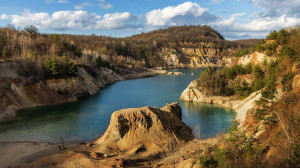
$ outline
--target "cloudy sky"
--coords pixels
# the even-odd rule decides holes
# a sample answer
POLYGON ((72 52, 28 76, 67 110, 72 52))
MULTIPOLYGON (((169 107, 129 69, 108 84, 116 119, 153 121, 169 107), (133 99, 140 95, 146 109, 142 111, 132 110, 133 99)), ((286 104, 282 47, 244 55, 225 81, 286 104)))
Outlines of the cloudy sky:
POLYGON ((31 25, 35 25, 43 33, 93 34, 102 35, 107 35, 117 37, 122 37, 171 26, 188 25, 208 25, 214 28, 222 34, 227 39, 264 38, 270 31, 292 26, 300 25, 300 0, 192 0, 188 1, 182 0, 1 0, 0 13, 0 26, 4 27, 10 24, 22 28, 31 25))

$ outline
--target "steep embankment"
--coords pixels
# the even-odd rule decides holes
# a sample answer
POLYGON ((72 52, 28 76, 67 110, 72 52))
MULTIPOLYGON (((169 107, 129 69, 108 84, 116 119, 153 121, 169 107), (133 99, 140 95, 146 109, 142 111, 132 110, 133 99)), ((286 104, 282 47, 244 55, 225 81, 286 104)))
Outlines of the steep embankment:
POLYGON ((99 92, 101 88, 110 83, 123 79, 121 76, 115 73, 111 70, 106 68, 101 68, 94 70, 95 74, 91 75, 87 71, 84 67, 78 67, 78 76, 65 78, 40 80, 33 76, 27 77, 23 77, 18 75, 17 69, 19 68, 17 63, 8 62, 0 63, 0 80, 1 78, 0 84, 1 88, 0 93, 0 121, 6 118, 15 116, 15 112, 20 109, 29 108, 37 106, 50 105, 62 103, 76 100, 82 98, 86 96, 93 95, 99 92))
POLYGON ((77 66, 77 73, 76 77, 55 78, 45 79, 39 79, 34 76, 19 76, 20 67, 19 63, 9 62, 1 62, 0 67, 0 121, 4 120, 4 119, 16 116, 15 112, 21 109, 39 106, 51 105, 74 101, 88 96, 97 94, 106 85, 121 80, 130 78, 130 79, 157 75, 166 73, 166 71, 160 70, 161 71, 151 70, 130 71, 125 75, 121 75, 116 73, 110 69, 102 67, 103 68, 96 68, 91 71, 90 67, 84 66, 77 66))
POLYGON ((167 48, 163 48, 159 54, 161 59, 163 59, 168 67, 180 67, 185 68, 183 67, 195 68, 199 67, 216 66, 220 66, 221 56, 222 52, 220 49, 216 49, 214 46, 216 45, 211 42, 200 42, 200 47, 194 48, 180 48, 176 50, 175 49, 167 48))
POLYGON ((232 66, 238 64, 246 65, 249 64, 254 65, 264 63, 262 62, 266 61, 268 62, 273 61, 277 59, 274 57, 268 56, 264 53, 260 52, 253 52, 253 53, 246 55, 245 55, 241 57, 223 57, 221 61, 220 61, 223 65, 223 63, 228 66, 232 66))

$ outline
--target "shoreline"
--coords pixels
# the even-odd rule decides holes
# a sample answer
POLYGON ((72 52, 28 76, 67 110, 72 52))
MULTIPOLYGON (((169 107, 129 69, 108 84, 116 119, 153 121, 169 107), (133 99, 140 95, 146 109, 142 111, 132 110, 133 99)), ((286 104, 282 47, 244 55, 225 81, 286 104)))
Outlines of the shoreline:
POLYGON ((180 101, 196 102, 203 103, 213 104, 217 105, 234 110, 236 112, 236 116, 235 120, 241 123, 245 121, 247 113, 248 110, 253 108, 254 106, 254 102, 260 98, 261 96, 261 91, 257 91, 250 94, 249 96, 242 100, 231 97, 221 96, 211 96, 206 94, 202 89, 197 87, 197 80, 193 80, 182 93, 180 97, 180 101))
MULTIPOLYGON (((31 106, 26 107, 18 106, 13 107, 15 108, 10 108, 9 110, 9 114, 15 114, 13 115, 6 115, 5 114, 7 113, 0 113, 0 124, 1 123, 13 120, 17 115, 18 112, 22 110, 40 107, 51 106, 60 105, 66 103, 70 103, 79 101, 85 98, 93 96, 93 95, 91 95, 90 95, 80 99, 70 99, 66 98, 62 101, 60 102, 56 102, 45 104, 34 104, 31 106), (1 115, 4 115, 4 117, 1 117, 1 115)), ((155 76, 166 75, 168 71, 166 70, 147 69, 144 70, 146 71, 140 72, 127 74, 122 76, 120 80, 116 80, 110 83, 108 83, 98 91, 95 95, 99 94, 101 93, 101 89, 105 88, 107 85, 112 84, 119 81, 126 80, 132 80, 142 78, 153 77, 155 76)))

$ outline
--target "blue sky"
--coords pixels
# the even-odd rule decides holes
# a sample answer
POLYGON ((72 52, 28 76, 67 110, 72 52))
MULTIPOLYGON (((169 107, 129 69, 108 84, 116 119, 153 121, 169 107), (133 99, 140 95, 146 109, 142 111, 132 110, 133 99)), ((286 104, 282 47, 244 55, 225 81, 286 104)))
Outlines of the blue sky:
POLYGON ((300 22, 300 0, 192 0, 188 1, 184 0, 25 0, 2 0, 0 8, 0 26, 4 27, 10 24, 22 28, 31 25, 35 25, 43 33, 91 34, 106 35, 117 37, 122 37, 167 27, 171 26, 190 25, 208 25, 214 28, 222 34, 227 39, 264 38, 271 30, 278 30, 285 27, 297 26, 300 22))

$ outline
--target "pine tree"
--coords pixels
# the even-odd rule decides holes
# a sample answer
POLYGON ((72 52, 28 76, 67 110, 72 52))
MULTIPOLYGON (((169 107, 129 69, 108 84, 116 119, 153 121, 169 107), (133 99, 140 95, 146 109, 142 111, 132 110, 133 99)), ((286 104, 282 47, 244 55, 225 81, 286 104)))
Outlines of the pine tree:
POLYGON ((57 61, 54 56, 53 58, 52 56, 51 63, 51 69, 50 67, 51 75, 54 77, 58 77, 57 65, 57 61))
POLYGON ((65 69, 67 73, 71 76, 76 75, 77 73, 76 65, 72 62, 71 61, 69 57, 68 58, 67 54, 64 53, 63 56, 63 58, 65 62, 65 69))

